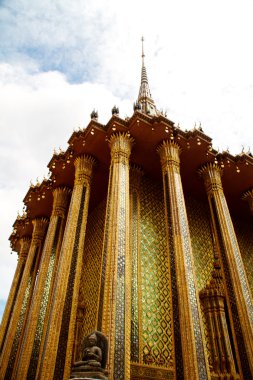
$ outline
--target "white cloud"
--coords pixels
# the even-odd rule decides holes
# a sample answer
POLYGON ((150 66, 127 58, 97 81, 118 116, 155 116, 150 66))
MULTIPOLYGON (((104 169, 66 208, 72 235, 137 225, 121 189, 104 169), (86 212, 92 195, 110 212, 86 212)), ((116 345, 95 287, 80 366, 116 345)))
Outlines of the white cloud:
MULTIPOLYGON (((234 0, 215 1, 192 0, 177 0, 149 2, 145 1, 87 0, 62 0, 35 2, 31 0, 9 0, 8 5, 0 7, 1 61, 0 74, 0 206, 5 215, 1 215, 0 256, 2 267, 0 274, 1 281, 6 278, 7 268, 16 266, 16 258, 9 255, 8 238, 18 209, 22 210, 22 200, 29 186, 30 181, 47 174, 47 164, 51 158, 54 146, 65 148, 74 127, 87 125, 92 108, 98 109, 101 121, 107 123, 113 104, 119 106, 122 117, 132 112, 132 103, 137 98, 140 76, 140 36, 145 35, 146 64, 152 94, 157 106, 168 110, 168 117, 186 129, 191 129, 196 121, 201 121, 204 131, 213 138, 215 147, 226 149, 228 145, 232 153, 239 153, 242 145, 253 148, 253 58, 251 52, 253 29, 252 19, 253 2, 249 0, 238 1, 234 0)), ((7 297, 9 276, 4 287, 0 297, 7 297)))
POLYGON ((131 109, 131 102, 117 99, 105 86, 88 83, 78 84, 69 84, 61 73, 54 72, 30 74, 18 67, 0 63, 0 102, 1 106, 0 123, 0 204, 1 213, 0 258, 1 263, 0 272, 1 284, 7 284, 1 287, 0 299, 8 295, 8 282, 10 286, 11 275, 6 279, 6 268, 12 267, 12 276, 17 259, 9 255, 10 250, 8 240, 12 230, 11 226, 16 219, 17 211, 22 211, 22 201, 29 187, 30 179, 35 183, 37 177, 41 178, 48 173, 47 165, 52 156, 54 147, 66 149, 68 140, 73 131, 73 128, 86 126, 90 119, 90 114, 94 107, 99 110, 100 120, 106 123, 110 116, 112 107, 116 104, 121 108, 123 118, 126 111, 131 109))

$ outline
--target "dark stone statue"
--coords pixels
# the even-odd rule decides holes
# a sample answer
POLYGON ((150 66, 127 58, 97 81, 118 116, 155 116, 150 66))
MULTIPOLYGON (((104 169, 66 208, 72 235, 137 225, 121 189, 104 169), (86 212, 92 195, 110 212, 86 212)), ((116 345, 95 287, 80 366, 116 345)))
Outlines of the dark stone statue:
POLYGON ((107 380, 107 372, 105 369, 107 360, 108 350, 108 342, 106 337, 100 332, 95 331, 90 334, 84 338, 83 342, 82 353, 82 361, 75 362, 73 366, 70 378, 73 379, 77 379, 88 378, 93 379, 93 378, 107 380))

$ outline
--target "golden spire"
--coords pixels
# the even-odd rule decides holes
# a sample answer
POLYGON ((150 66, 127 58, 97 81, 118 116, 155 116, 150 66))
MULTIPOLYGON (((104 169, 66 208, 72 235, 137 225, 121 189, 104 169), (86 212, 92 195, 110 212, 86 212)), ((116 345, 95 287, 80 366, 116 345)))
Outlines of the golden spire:
POLYGON ((142 63, 141 78, 141 82, 138 99, 134 106, 134 110, 139 110, 144 113, 153 116, 157 115, 157 110, 154 102, 151 96, 148 81, 146 69, 144 61, 145 54, 144 53, 144 39, 143 37, 141 38, 142 44, 142 63))

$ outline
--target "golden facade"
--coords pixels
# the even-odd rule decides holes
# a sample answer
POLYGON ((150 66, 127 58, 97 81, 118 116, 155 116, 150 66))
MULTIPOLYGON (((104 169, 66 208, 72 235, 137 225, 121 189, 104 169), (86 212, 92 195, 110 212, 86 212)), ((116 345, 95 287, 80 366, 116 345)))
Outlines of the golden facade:
POLYGON ((107 366, 109 380, 121 380, 168 379, 173 380, 236 379, 253 380, 253 220, 253 156, 243 153, 235 157, 226 152, 219 153, 212 148, 211 140, 200 128, 185 132, 158 111, 150 94, 143 54, 140 93, 131 118, 121 119, 117 107, 113 107, 112 116, 106 125, 99 124, 96 112, 91 113, 91 120, 86 129, 72 133, 67 151, 54 154, 48 165, 51 173, 51 178, 30 187, 24 200, 26 212, 15 221, 13 233, 10 238, 12 249, 18 253, 19 260, 1 326, 0 343, 0 379, 69 379, 73 363, 82 359, 82 339, 96 329, 108 337, 109 348, 107 366))

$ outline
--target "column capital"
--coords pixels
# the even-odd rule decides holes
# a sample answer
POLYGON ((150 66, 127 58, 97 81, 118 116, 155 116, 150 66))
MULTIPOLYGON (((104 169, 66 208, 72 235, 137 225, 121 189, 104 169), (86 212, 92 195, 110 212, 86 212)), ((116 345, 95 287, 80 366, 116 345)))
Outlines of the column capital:
POLYGON ((49 222, 48 218, 36 218, 32 220, 32 223, 34 227, 33 229, 32 242, 35 245, 40 245, 43 240, 45 232, 49 222))
POLYGON ((242 200, 247 201, 252 215, 253 215, 253 189, 246 191, 242 196, 242 200))
POLYGON ((20 239, 20 247, 21 245, 19 256, 19 260, 26 260, 29 250, 31 242, 31 237, 27 236, 25 236, 20 239))
POLYGON ((133 145, 134 141, 134 140, 129 133, 114 133, 116 134, 112 134, 109 140, 109 144, 111 151, 111 157, 113 162, 122 162, 126 164, 128 163, 131 152, 131 149, 133 145))
POLYGON ((90 184, 91 179, 94 165, 95 165, 96 161, 92 156, 85 155, 81 155, 76 158, 74 162, 75 168, 75 185, 86 185, 90 184))
POLYGON ((222 183, 221 178, 223 171, 221 167, 216 164, 212 163, 208 163, 204 165, 198 170, 199 175, 203 178, 204 182, 207 192, 213 191, 216 190, 222 190, 222 183))
POLYGON ((71 193, 71 189, 70 189, 66 187, 58 187, 53 190, 53 197, 54 199, 53 204, 53 208, 52 215, 54 216, 58 216, 64 218, 66 213, 66 210, 68 205, 69 197, 71 193))
POLYGON ((172 141, 167 140, 163 140, 163 141, 157 148, 157 153, 159 154, 162 168, 163 172, 167 167, 172 165, 177 168, 177 171, 179 171, 181 150, 180 146, 176 143, 172 141))

